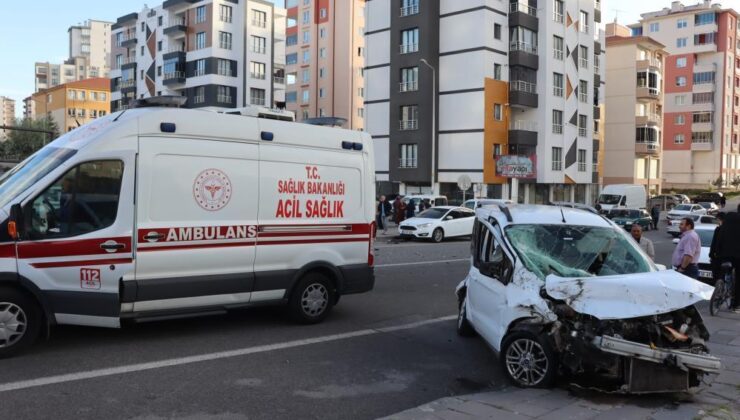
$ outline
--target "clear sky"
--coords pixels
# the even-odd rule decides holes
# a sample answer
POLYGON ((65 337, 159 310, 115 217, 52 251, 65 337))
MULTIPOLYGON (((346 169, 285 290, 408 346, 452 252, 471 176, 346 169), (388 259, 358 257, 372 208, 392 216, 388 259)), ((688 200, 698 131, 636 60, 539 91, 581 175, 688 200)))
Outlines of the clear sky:
MULTIPOLYGON (((16 99, 16 114, 20 115, 22 108, 22 99, 33 93, 34 85, 34 62, 39 61, 61 62, 68 56, 68 27, 90 19, 115 21, 120 16, 142 9, 145 3, 139 0, 0 0, 0 95, 16 99)), ((619 23, 629 24, 638 21, 640 13, 658 10, 664 7, 670 7, 670 0, 602 0, 602 23, 612 22, 617 15, 619 23)), ((740 11, 740 0, 725 0, 720 2, 723 7, 730 7, 740 11)), ((701 0, 683 0, 685 5, 695 4, 701 0)), ((285 0, 270 0, 282 7, 285 0)), ((149 2, 151 6, 161 4, 162 0, 149 2)))

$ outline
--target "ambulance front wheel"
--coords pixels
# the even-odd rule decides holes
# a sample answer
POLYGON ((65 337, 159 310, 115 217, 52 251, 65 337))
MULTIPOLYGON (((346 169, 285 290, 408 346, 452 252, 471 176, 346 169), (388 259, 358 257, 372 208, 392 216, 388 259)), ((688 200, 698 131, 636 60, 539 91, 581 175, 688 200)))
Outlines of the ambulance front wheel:
POLYGON ((312 324, 321 322, 327 316, 336 300, 335 299, 333 289, 331 282, 325 275, 315 272, 311 272, 302 277, 294 289, 290 298, 289 305, 289 310, 291 315, 296 321, 306 324, 312 324))
POLYGON ((0 287, 0 359, 12 356, 22 351, 33 343, 39 335, 42 317, 38 306, 32 299, 16 289, 7 287, 0 287))

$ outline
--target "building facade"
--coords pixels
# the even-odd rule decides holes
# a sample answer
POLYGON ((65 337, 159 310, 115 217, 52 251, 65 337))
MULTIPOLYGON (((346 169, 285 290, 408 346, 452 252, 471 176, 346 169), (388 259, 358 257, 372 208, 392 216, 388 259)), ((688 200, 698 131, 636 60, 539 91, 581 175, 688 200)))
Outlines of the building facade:
POLYGON ((26 119, 31 119, 35 118, 35 103, 32 96, 29 96, 23 99, 23 118, 26 119))
POLYGON ((603 101, 601 67, 603 60, 600 2, 536 1, 503 2, 493 0, 461 1, 373 0, 366 4, 366 84, 365 113, 366 128, 375 139, 377 180, 381 192, 429 192, 442 193, 453 199, 462 197, 456 183, 464 174, 474 183, 468 195, 510 198, 522 203, 545 203, 551 201, 591 202, 598 193, 598 166, 600 105, 603 101), (518 168, 527 172, 513 177, 507 163, 518 162, 518 168))
POLYGON ((725 185, 740 174, 740 145, 738 137, 740 133, 740 45, 738 39, 738 13, 731 9, 722 9, 719 4, 713 4, 709 1, 686 7, 680 1, 673 1, 668 9, 643 14, 639 24, 631 25, 633 36, 648 36, 663 44, 670 55, 665 61, 665 85, 663 165, 663 188, 707 188, 721 177, 725 185))
POLYGON ((320 117, 334 117, 346 119, 345 128, 364 129, 364 86, 363 73, 365 44, 364 33, 365 20, 364 15, 365 0, 287 0, 288 26, 286 32, 286 68, 287 82, 286 103, 289 110, 295 112, 298 120, 320 117))
POLYGON ((609 82, 605 90, 605 102, 610 116, 605 122, 606 133, 604 149, 608 159, 604 161, 604 185, 615 184, 643 184, 650 196, 660 194, 662 188, 663 113, 665 91, 663 72, 665 55, 664 45, 647 36, 631 37, 629 28, 615 23, 607 24, 606 51, 608 59, 606 63, 606 78, 609 82))
POLYGON ((176 95, 188 97, 185 107, 219 109, 256 105, 283 108, 285 100, 285 39, 286 11, 264 0, 167 0, 160 6, 123 16, 112 26, 111 81, 113 111, 128 107, 133 99, 164 95, 176 95))
MULTIPOLYGON (((10 126, 14 126, 15 116, 15 100, 4 96, 0 96, 0 125, 10 126)), ((7 140, 7 132, 4 130, 0 130, 0 142, 3 142, 7 140)))
POLYGON ((47 116, 54 120, 58 127, 60 133, 66 133, 97 118, 102 117, 110 113, 110 83, 108 78, 92 78, 80 81, 75 81, 59 85, 43 90, 32 95, 33 106, 36 110, 35 118, 41 118, 47 116))

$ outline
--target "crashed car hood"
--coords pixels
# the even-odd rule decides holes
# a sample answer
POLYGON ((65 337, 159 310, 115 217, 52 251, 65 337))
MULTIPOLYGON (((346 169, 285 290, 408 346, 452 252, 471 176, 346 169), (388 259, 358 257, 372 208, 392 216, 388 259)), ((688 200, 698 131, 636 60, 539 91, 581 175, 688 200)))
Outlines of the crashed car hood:
POLYGON ((634 318, 666 313, 689 306, 703 300, 709 300, 714 288, 685 276, 673 270, 611 276, 576 278, 564 278, 553 275, 547 276, 545 284, 547 294, 553 298, 564 301, 577 312, 593 316, 601 320, 634 318))

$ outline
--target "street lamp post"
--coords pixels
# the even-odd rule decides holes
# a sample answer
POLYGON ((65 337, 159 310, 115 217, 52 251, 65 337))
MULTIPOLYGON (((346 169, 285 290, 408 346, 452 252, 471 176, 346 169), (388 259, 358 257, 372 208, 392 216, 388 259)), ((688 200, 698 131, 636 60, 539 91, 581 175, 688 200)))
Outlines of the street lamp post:
POLYGON ((420 62, 430 68, 432 72, 433 91, 432 112, 432 134, 431 173, 431 193, 432 195, 436 194, 435 189, 436 167, 436 161, 435 157, 436 151, 436 104, 437 100, 436 83, 436 69, 425 60, 427 59, 421 59, 420 62))

